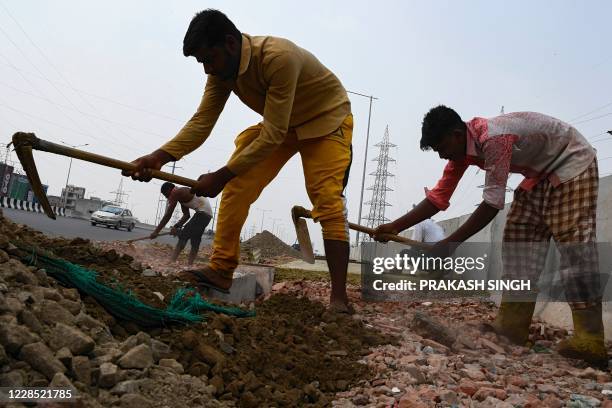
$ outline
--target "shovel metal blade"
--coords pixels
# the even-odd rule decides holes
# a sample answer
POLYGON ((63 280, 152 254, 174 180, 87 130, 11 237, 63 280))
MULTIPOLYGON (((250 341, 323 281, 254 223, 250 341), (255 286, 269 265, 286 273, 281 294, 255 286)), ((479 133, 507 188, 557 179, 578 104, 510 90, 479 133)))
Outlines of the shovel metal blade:
POLYGON ((37 140, 36 136, 31 133, 18 132, 13 135, 12 139, 16 153, 29 182, 31 188, 47 216, 56 220, 56 216, 47 198, 45 191, 43 190, 41 181, 33 158, 32 147, 37 140))

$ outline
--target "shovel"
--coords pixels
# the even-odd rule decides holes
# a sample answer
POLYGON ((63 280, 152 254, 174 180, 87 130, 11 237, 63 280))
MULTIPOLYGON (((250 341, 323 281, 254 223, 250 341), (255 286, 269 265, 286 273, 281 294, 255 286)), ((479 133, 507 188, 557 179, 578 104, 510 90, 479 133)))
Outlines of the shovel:
MULTIPOLYGON (((68 147, 43 140, 38 138, 32 133, 16 132, 11 139, 20 162, 28 178, 31 188, 44 210, 47 216, 53 219, 57 219, 43 189, 33 157, 32 150, 38 150, 74 158, 122 170, 132 171, 137 167, 132 163, 126 162, 68 147)), ((152 170, 152 177, 158 179, 175 183, 184 186, 193 187, 198 183, 194 180, 157 170, 152 170)))
MULTIPOLYGON (((311 211, 299 206, 294 206, 291 211, 292 219, 296 229, 296 233, 302 256, 304 261, 313 264, 315 260, 311 242, 305 218, 312 218, 311 211)), ((431 245, 417 241, 412 240, 395 234, 381 234, 381 238, 388 241, 392 241, 427 250, 431 249, 431 245)), ((375 230, 372 228, 349 222, 348 225, 350 229, 368 234, 373 234, 375 230)))

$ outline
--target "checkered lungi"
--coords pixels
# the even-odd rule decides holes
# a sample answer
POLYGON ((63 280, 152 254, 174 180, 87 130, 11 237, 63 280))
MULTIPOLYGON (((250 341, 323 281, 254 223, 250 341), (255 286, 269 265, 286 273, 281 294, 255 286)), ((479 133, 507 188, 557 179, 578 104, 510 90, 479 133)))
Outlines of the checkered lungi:
POLYGON ((517 189, 508 215, 503 238, 503 256, 504 278, 509 279, 530 279, 536 283, 545 264, 550 239, 553 238, 560 253, 560 276, 565 292, 565 299, 575 307, 584 307, 601 300, 598 258, 596 243, 596 212, 599 180, 597 161, 595 158, 587 169, 572 179, 555 187, 546 178, 529 191, 517 189))

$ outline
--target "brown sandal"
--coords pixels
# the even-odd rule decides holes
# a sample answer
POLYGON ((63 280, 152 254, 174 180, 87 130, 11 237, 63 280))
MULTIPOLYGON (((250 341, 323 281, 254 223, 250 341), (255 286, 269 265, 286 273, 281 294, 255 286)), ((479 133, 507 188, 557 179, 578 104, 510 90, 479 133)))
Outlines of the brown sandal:
POLYGON ((197 270, 186 270, 182 271, 177 275, 179 279, 186 281, 198 287, 203 287, 210 288, 225 294, 229 294, 230 293, 229 289, 222 288, 216 285, 212 282, 201 272, 197 270))

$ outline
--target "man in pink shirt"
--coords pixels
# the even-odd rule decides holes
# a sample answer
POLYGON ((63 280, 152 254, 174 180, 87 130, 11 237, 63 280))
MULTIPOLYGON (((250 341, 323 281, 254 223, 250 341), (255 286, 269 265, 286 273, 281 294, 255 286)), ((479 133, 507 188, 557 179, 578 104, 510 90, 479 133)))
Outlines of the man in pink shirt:
MULTIPOLYGON (((537 279, 543 267, 549 240, 554 239, 561 252, 561 276, 565 289, 565 296, 572 309, 575 335, 559 345, 558 351, 567 357, 578 358, 597 365, 608 365, 604 339, 596 241, 596 210, 598 187, 598 174, 596 152, 584 137, 572 126, 557 119, 535 112, 518 112, 487 119, 477 117, 465 123, 454 110, 445 106, 436 106, 425 115, 422 126, 421 150, 435 150, 441 159, 448 160, 441 178, 433 189, 426 191, 426 198, 408 213, 392 222, 378 227, 374 236, 384 232, 398 233, 448 208, 452 194, 468 166, 475 165, 486 171, 483 201, 465 223, 446 238, 435 245, 431 255, 446 256, 450 253, 449 243, 462 243, 489 224, 503 207, 509 172, 520 173, 526 177, 516 190, 504 231, 503 260, 504 276, 537 279)), ((529 328, 535 305, 535 299, 512 299, 511 293, 505 291, 496 320, 490 327, 498 333, 523 346, 528 340, 529 328)))

